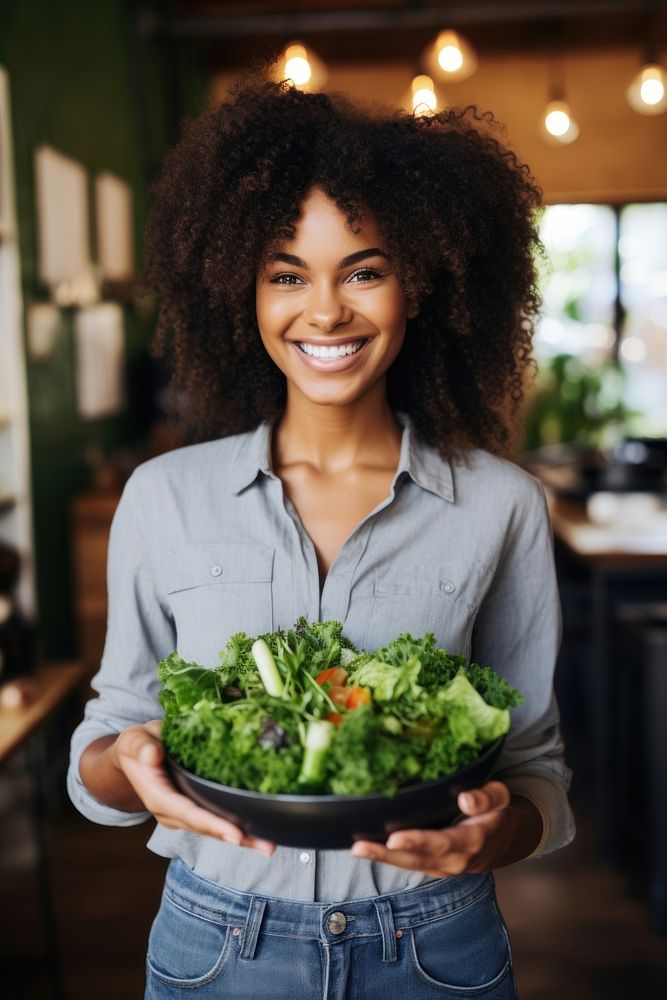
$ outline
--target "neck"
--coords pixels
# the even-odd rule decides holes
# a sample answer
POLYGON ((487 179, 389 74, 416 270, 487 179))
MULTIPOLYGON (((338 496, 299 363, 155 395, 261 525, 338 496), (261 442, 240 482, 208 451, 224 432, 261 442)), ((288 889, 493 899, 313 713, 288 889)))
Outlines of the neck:
POLYGON ((296 462, 304 462, 327 474, 343 472, 359 464, 382 465, 396 461, 400 449, 401 429, 392 412, 387 399, 385 386, 382 380, 363 397, 353 403, 339 406, 318 404, 293 391, 288 383, 287 405, 275 428, 273 442, 273 459, 275 468, 296 462))

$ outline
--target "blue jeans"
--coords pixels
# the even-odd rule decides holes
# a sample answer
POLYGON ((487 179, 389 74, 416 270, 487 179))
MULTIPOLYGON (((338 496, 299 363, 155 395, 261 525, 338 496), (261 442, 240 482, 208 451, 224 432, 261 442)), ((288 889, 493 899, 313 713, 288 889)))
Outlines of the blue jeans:
POLYGON ((492 875, 461 875, 402 892, 337 903, 302 902, 229 890, 196 875, 179 860, 170 862, 161 904, 149 935, 146 1000, 193 997, 226 1000, 394 1000, 425 1000, 439 996, 455 998, 478 997, 488 1000, 516 1000, 508 933, 497 906, 492 875))

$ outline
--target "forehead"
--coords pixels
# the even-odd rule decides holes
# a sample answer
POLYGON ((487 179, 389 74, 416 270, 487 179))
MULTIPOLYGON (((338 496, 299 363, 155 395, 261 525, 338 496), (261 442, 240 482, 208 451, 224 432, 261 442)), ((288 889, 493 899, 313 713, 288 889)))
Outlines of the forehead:
POLYGON ((330 248, 337 252, 346 247, 357 249, 361 246, 376 245, 379 239, 379 232, 376 219, 368 210, 354 223, 357 232, 353 232, 348 225, 346 213, 323 191, 315 186, 306 194, 299 207, 299 215, 295 223, 295 235, 293 239, 280 242, 280 247, 285 249, 307 244, 323 252, 330 248), (330 245, 335 242, 335 248, 330 245))

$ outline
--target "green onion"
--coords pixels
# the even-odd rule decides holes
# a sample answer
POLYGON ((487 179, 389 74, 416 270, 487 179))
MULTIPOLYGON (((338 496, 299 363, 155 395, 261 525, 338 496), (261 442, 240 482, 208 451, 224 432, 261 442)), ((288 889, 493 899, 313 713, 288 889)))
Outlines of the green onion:
POLYGON ((273 696, 279 697, 283 694, 284 688, 284 682, 279 672, 270 649, 265 641, 260 638, 255 641, 252 646, 252 654, 262 681, 267 693, 273 696))
POLYGON ((309 722, 306 733, 304 748, 304 754, 299 782, 308 785, 317 785, 323 781, 325 773, 326 756, 331 744, 334 733, 334 725, 326 720, 314 720, 309 722))

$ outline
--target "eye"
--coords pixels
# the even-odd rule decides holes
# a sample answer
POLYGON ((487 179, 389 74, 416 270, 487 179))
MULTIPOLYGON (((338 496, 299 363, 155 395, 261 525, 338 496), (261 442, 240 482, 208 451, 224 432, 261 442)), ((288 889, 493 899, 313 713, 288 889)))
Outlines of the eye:
POLYGON ((270 279, 270 283, 286 285, 291 285, 303 283, 301 278, 297 275, 289 272, 284 272, 274 276, 270 279))
POLYGON ((361 283, 383 277, 384 275, 376 269, 369 267, 365 267, 353 272, 353 273, 348 280, 360 278, 360 281, 356 281, 353 283, 361 283))

